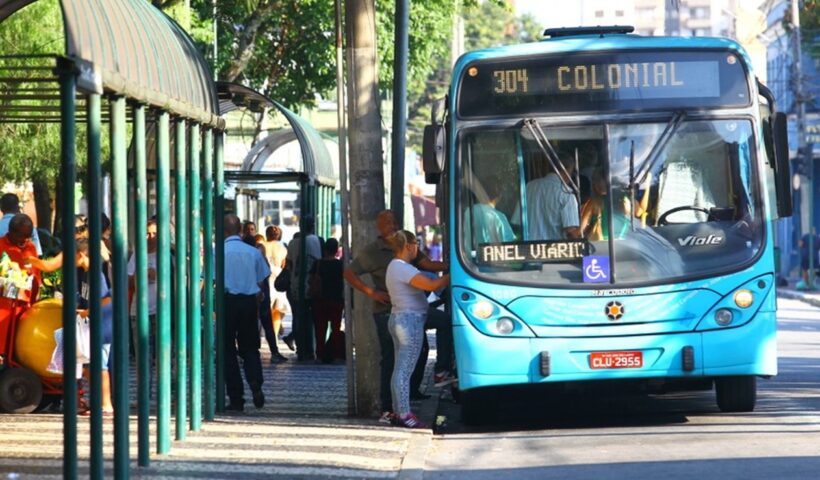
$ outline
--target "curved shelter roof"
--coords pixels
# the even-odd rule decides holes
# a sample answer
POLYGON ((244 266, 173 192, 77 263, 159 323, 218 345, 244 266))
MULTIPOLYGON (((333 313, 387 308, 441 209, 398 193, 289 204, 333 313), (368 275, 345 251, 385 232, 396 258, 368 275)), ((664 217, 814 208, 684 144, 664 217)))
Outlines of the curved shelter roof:
MULTIPOLYGON (((223 115, 241 108, 246 108, 252 111, 258 112, 267 107, 277 110, 287 119, 300 146, 302 161, 301 171, 309 178, 329 186, 336 186, 338 175, 333 165, 333 160, 321 135, 312 125, 300 116, 262 94, 245 86, 233 83, 217 82, 217 88, 219 95, 219 112, 223 115)), ((243 170, 249 172, 254 171, 259 172, 268 156, 278 148, 287 143, 290 139, 287 133, 270 135, 257 144, 249 153, 243 164, 243 170)))
MULTIPOLYGON (((224 128, 224 121, 220 118, 216 91, 210 68, 188 35, 176 22, 145 0, 59 0, 63 16, 65 39, 65 56, 74 61, 79 68, 78 86, 84 90, 98 93, 113 92, 198 122, 219 128, 224 128)), ((38 0, 0 0, 0 22, 20 9, 38 0)))

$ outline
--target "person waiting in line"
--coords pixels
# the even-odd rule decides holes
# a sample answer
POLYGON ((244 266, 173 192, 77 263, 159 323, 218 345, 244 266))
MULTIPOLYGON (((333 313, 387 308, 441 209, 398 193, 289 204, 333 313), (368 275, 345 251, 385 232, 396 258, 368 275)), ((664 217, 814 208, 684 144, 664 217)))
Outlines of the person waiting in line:
MULTIPOLYGON (((376 222, 379 237, 360 250, 344 272, 344 278, 353 287, 368 296, 373 302, 373 316, 380 348, 380 402, 382 413, 379 419, 381 423, 391 423, 393 418, 393 408, 390 383, 394 362, 394 345, 388 327, 391 304, 385 281, 386 270, 395 255, 387 240, 398 231, 398 224, 392 210, 384 210, 377 215, 376 222), (365 283, 360 276, 369 274, 373 282, 372 287, 365 283)), ((411 399, 421 399, 427 397, 419 391, 428 357, 422 345, 422 352, 411 377, 411 399)), ((419 252, 413 262, 414 266, 429 272, 444 272, 448 266, 442 262, 433 262, 425 255, 419 252)), ((443 375, 445 370, 452 371, 449 366, 453 356, 445 352, 446 348, 440 348, 437 353, 437 364, 434 374, 443 375)), ((437 329, 437 338, 445 343, 448 332, 451 346, 452 338, 449 318, 445 315, 447 324, 437 329)))
POLYGON ((238 357, 242 357, 246 381, 251 389, 254 406, 260 408, 264 407, 265 399, 262 389, 263 379, 259 350, 260 342, 257 311, 258 305, 257 296, 270 273, 267 263, 262 254, 255 248, 243 242, 240 237, 241 225, 239 218, 233 214, 225 214, 223 222, 223 229, 225 237, 224 245, 225 325, 225 380, 229 403, 225 409, 229 411, 243 411, 244 405, 242 377, 239 370, 238 357))
POLYGON ((339 245, 335 238, 329 238, 325 243, 323 250, 323 258, 314 263, 309 284, 311 292, 311 298, 315 331, 317 361, 328 363, 335 361, 345 361, 345 348, 344 335, 341 329, 341 322, 344 306, 343 266, 341 260, 335 258, 339 245), (328 338, 328 326, 330 326, 330 333, 328 338))
MULTIPOLYGON (((102 371, 101 379, 102 401, 102 413, 106 416, 112 415, 114 411, 111 399, 111 378, 109 373, 113 336, 113 309, 111 292, 106 283, 104 277, 101 272, 101 317, 102 355, 101 359, 102 371)), ((90 261, 89 250, 90 246, 88 238, 82 237, 76 240, 77 292, 77 301, 78 315, 85 318, 89 317, 90 311, 90 261)), ((91 413, 87 403, 80 401, 79 413, 87 415, 91 413)))
MULTIPOLYGON (((578 199, 571 186, 575 164, 575 160, 571 154, 561 154, 555 169, 543 177, 534 179, 527 183, 526 188, 527 215, 528 225, 527 240, 555 240, 576 239, 581 237, 578 199)), ((520 205, 513 215, 513 219, 520 219, 520 205)))
POLYGON ((291 273, 290 291, 288 297, 292 314, 292 332, 283 339, 291 350, 295 342, 297 357, 298 361, 310 361, 315 359, 313 317, 310 310, 310 304, 308 290, 308 272, 312 269, 314 262, 322 257, 322 241, 314 232, 315 222, 312 216, 306 215, 303 219, 304 232, 300 232, 300 237, 295 236, 288 246, 286 262, 290 269, 291 273), (300 272, 302 263, 301 240, 301 235, 305 235, 306 254, 304 275, 300 272))
POLYGON ((279 292, 274 287, 275 280, 285 267, 287 253, 287 249, 282 242, 282 231, 280 227, 272 225, 266 228, 266 244, 267 258, 272 272, 269 281, 269 287, 271 294, 271 313, 273 329, 274 333, 278 336, 283 336, 282 320, 288 309, 288 301, 285 292, 279 292))
POLYGON ((244 238, 249 237, 254 238, 257 233, 257 227, 255 223, 251 221, 244 221, 242 227, 242 237, 244 238))
MULTIPOLYGON (((2 218, 0 218, 0 237, 4 236, 7 234, 11 220, 14 216, 21 213, 20 210, 19 198, 16 194, 10 193, 5 193, 0 199, 0 211, 2 211, 2 218)), ((37 252, 37 257, 42 256, 43 252, 38 233, 36 228, 32 228, 31 240, 37 252)))
MULTIPOLYGON (((149 326, 149 357, 152 363, 155 359, 156 325, 157 301, 157 271, 158 267, 157 258, 158 243, 157 238, 157 225, 155 219, 150 219, 146 226, 146 258, 148 290, 146 294, 149 326)), ((136 251, 130 257, 127 266, 129 289, 133 291, 136 289, 136 251)), ((138 337, 137 332, 137 301, 132 298, 129 311, 133 345, 138 337)), ((149 366, 149 373, 153 370, 149 366)))
MULTIPOLYGON (((277 337, 275 333, 271 316, 271 302, 270 275, 261 286, 261 294, 259 302, 258 313, 259 322, 262 329, 271 354, 270 363, 272 364, 284 362, 288 360, 278 351, 277 337)), ((250 245, 258 249, 268 263, 265 241, 265 237, 258 233, 255 237, 246 237, 242 239, 250 245)))
POLYGON ((392 304, 388 327, 395 347, 394 364, 390 385, 396 423, 407 428, 428 428, 410 409, 410 379, 421 350, 428 307, 426 292, 442 289, 449 284, 449 274, 434 279, 423 274, 410 263, 418 256, 418 246, 414 233, 402 229, 386 240, 396 255, 387 268, 385 278, 386 285, 392 304))

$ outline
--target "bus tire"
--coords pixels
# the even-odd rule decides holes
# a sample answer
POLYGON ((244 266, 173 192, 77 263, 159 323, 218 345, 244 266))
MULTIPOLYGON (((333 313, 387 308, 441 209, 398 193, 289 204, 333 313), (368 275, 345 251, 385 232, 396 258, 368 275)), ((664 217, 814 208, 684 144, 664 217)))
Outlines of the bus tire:
POLYGON ((460 391, 460 398, 462 417, 462 422, 467 425, 479 426, 487 424, 493 421, 497 418, 498 413, 495 396, 493 392, 479 389, 479 390, 460 391))
POLYGON ((0 373, 0 411, 17 414, 25 414, 30 413, 37 409, 42 399, 43 394, 43 390, 41 382, 39 378, 34 372, 27 368, 23 367, 17 368, 10 368, 0 373))
POLYGON ((757 388, 755 376, 734 376, 732 377, 719 377, 715 379, 715 387, 717 403, 719 408, 723 412, 750 412, 754 410, 756 402, 756 394, 757 388))

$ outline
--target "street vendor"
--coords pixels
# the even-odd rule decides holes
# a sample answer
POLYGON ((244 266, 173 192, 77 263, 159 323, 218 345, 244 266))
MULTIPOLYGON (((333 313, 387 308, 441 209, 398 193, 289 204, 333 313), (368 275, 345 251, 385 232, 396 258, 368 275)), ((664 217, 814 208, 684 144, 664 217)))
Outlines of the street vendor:
POLYGON ((40 272, 35 268, 27 260, 33 257, 37 258, 37 250, 31 239, 34 228, 31 218, 24 214, 16 214, 9 222, 8 231, 5 236, 0 237, 0 259, 5 253, 11 261, 17 264, 21 270, 30 275, 34 275, 34 280, 32 284, 31 290, 22 290, 16 299, 28 302, 36 298, 37 291, 40 282, 39 278, 40 272))

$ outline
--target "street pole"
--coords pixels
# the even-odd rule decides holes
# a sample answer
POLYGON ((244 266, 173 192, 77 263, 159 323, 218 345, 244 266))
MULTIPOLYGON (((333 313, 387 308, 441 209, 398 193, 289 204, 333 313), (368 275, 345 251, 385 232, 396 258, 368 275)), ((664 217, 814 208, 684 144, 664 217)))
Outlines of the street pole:
MULTIPOLYGON (((340 0, 335 0, 336 26, 337 108, 340 195, 342 260, 343 265, 347 265, 350 259, 350 213, 349 209, 350 201, 350 193, 348 185, 348 169, 346 139, 346 100, 344 88, 344 48, 343 37, 344 33, 343 8, 340 0)), ((352 339, 355 335, 354 326, 350 312, 352 307, 351 296, 352 288, 345 283, 345 296, 344 317, 346 334, 345 338, 347 391, 348 405, 348 414, 353 416, 356 412, 356 403, 355 374, 352 339)))
MULTIPOLYGON (((377 67, 374 0, 348 0, 345 4, 345 24, 348 73, 348 98, 349 152, 350 166, 349 181, 351 186, 350 213, 352 228, 352 252, 376 239, 375 217, 384 207, 384 177, 381 144, 381 129, 378 100, 377 67)), ((379 354, 380 350, 373 320, 370 299, 356 290, 351 311, 354 325, 356 396, 356 414, 362 416, 374 416, 379 414, 379 354)))
POLYGON ((408 58, 409 50, 409 0, 395 0, 395 33, 392 132, 391 151, 392 155, 390 199, 391 207, 401 227, 404 225, 405 158, 405 150, 407 121, 406 116, 407 102, 406 98, 408 58))
MULTIPOLYGON (((799 15, 799 0, 791 0, 791 19, 793 30, 793 49, 795 88, 794 93, 797 118, 798 155, 805 151, 805 101, 803 92, 802 57, 801 46, 802 42, 799 15)), ((813 181, 814 177, 813 154, 809 152, 804 160, 808 168, 807 178, 808 214, 808 277, 807 288, 814 289, 814 276, 815 254, 814 235, 815 231, 814 224, 814 204, 813 181)))

